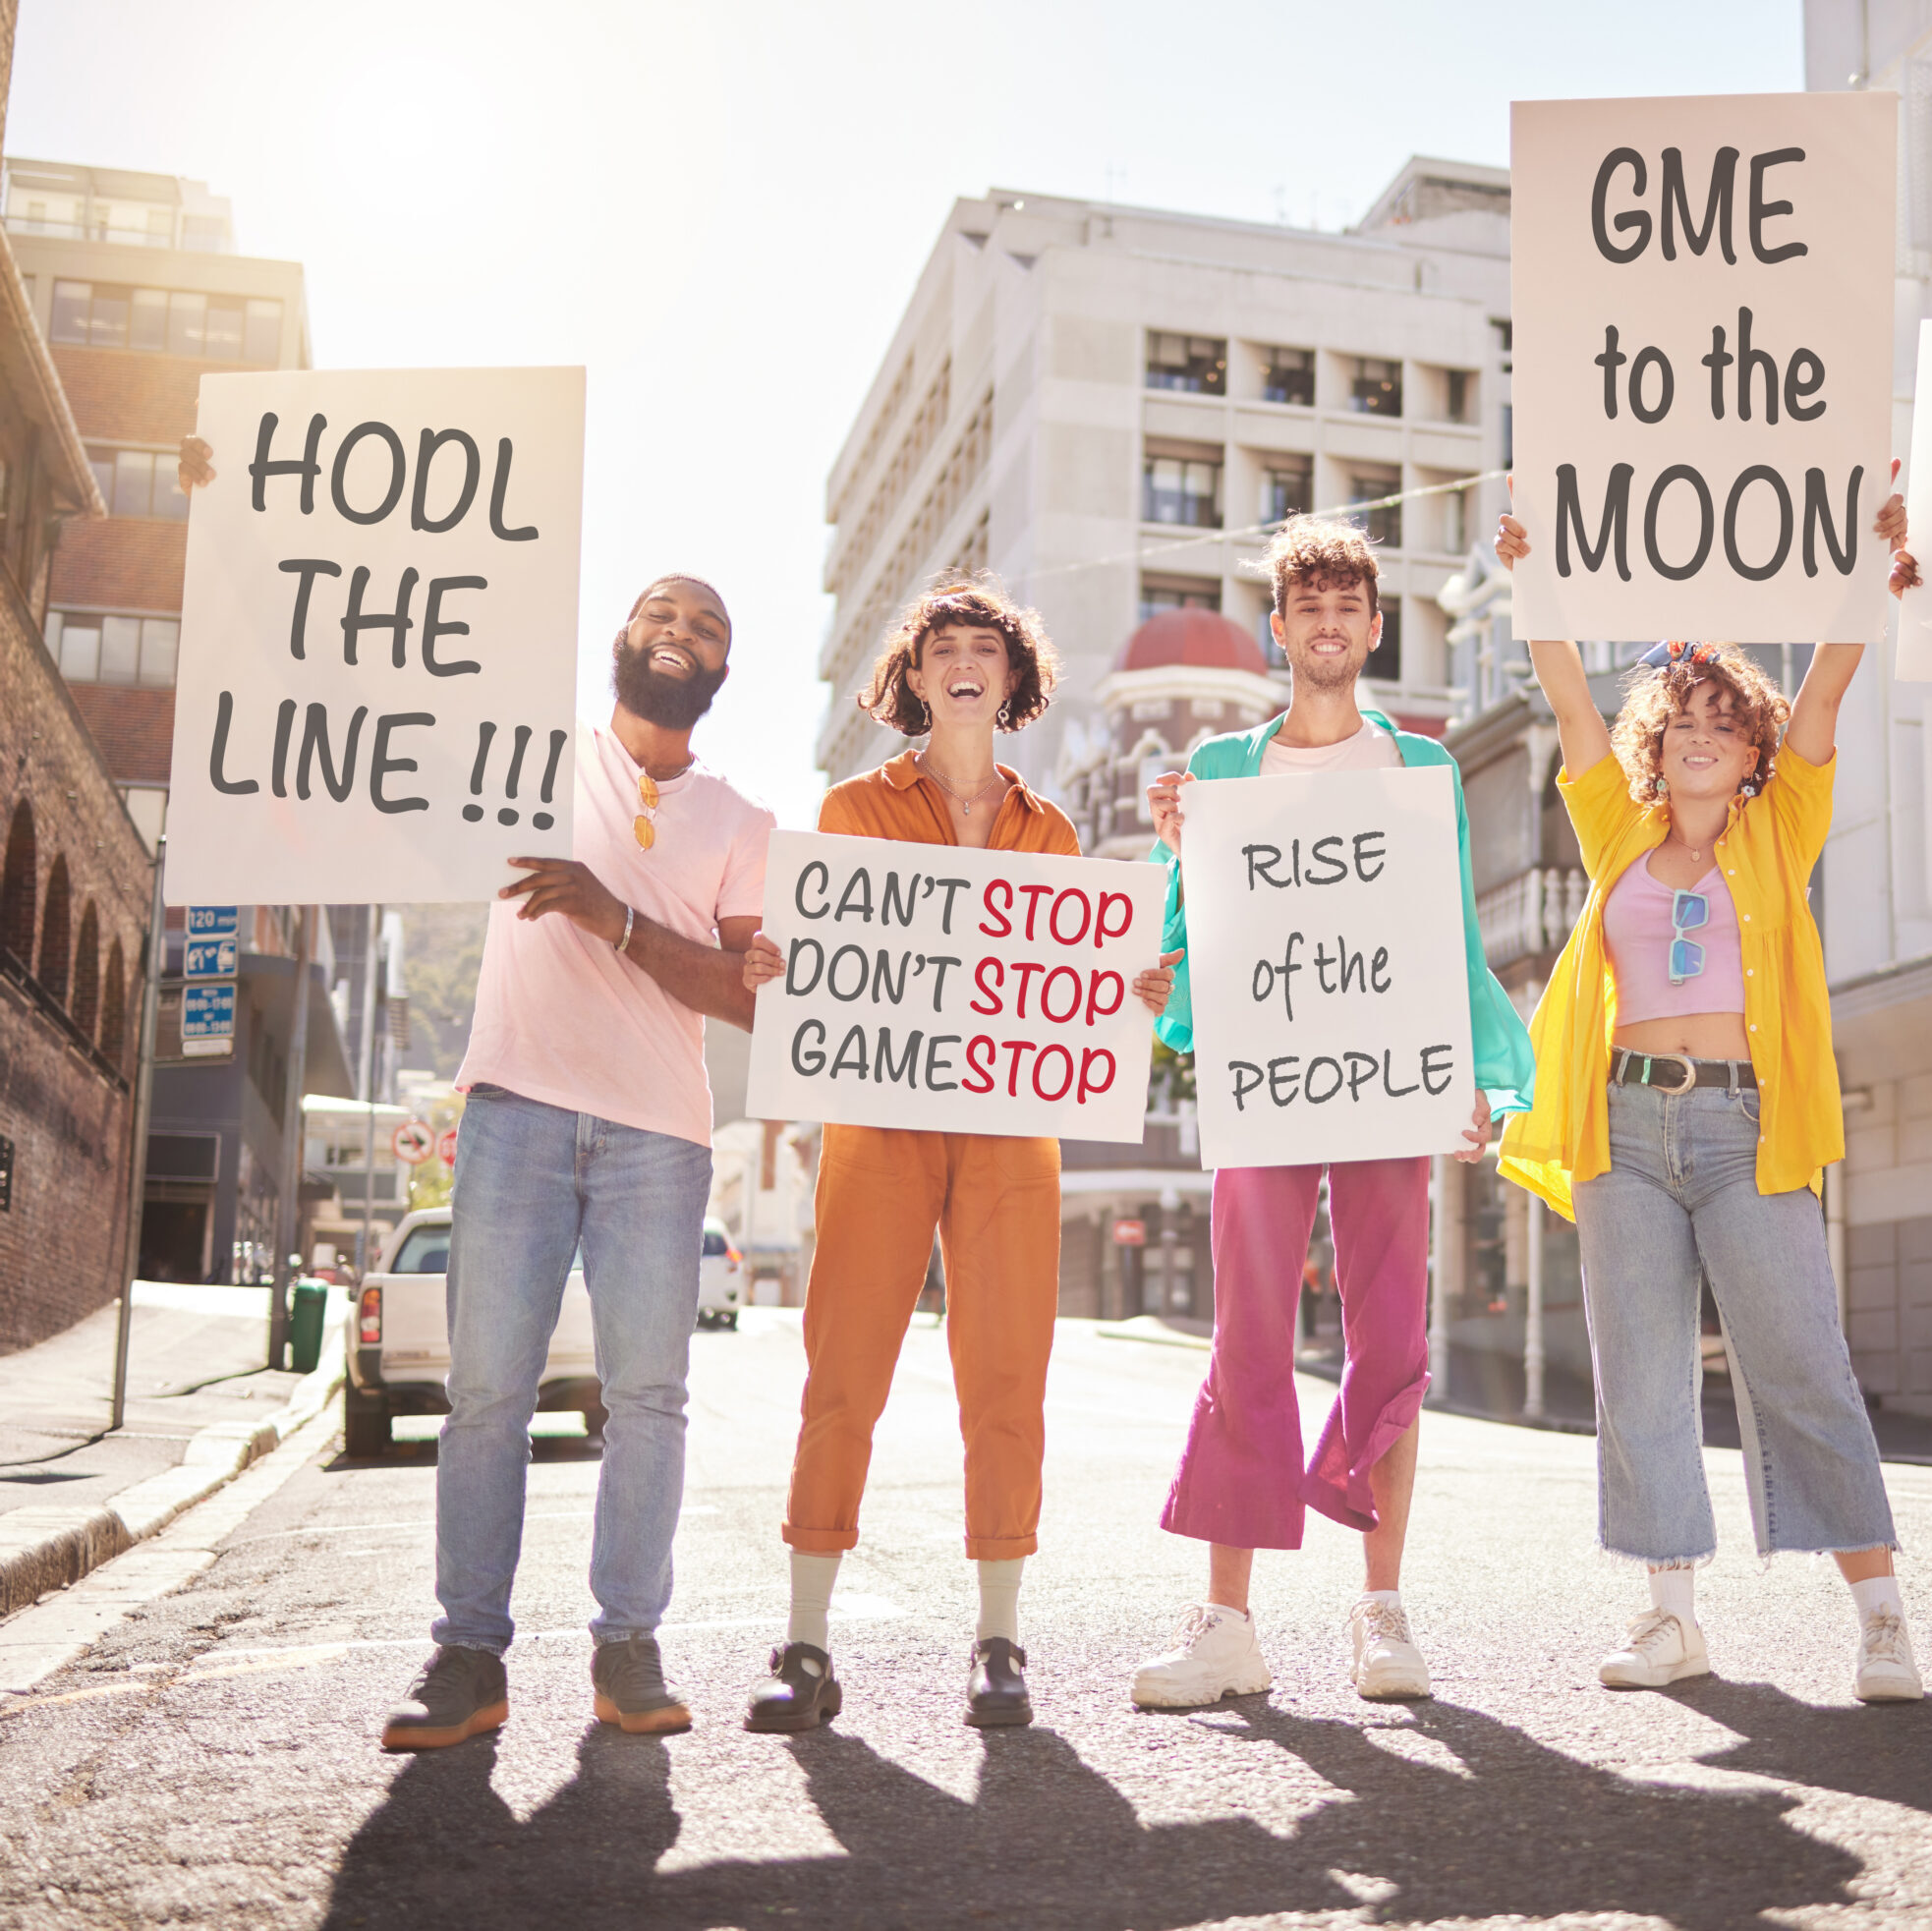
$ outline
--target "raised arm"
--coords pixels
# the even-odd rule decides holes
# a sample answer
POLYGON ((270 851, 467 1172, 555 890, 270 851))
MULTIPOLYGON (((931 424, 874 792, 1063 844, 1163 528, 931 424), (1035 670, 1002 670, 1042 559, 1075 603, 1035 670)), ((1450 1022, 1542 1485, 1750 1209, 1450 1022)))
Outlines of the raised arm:
MULTIPOLYGON (((1808 765, 1824 765, 1834 757, 1839 709, 1863 654, 1864 645, 1828 643, 1815 648, 1807 673, 1793 706, 1785 740, 1808 765)), ((1895 493, 1884 503, 1873 529, 1892 548, 1893 558, 1888 589, 1897 597, 1920 582, 1915 558, 1904 547, 1907 533, 1904 499, 1895 493)), ((1896 481, 1899 465, 1895 460, 1892 474, 1896 481)))
MULTIPOLYGON (((1538 682, 1558 720, 1563 765, 1572 778, 1595 767, 1612 749, 1609 731, 1592 696, 1578 648, 1573 641, 1530 641, 1528 648, 1538 682)), ((1525 528, 1512 515, 1503 515, 1495 540, 1496 553, 1506 568, 1512 569, 1515 561, 1530 552, 1525 528)))

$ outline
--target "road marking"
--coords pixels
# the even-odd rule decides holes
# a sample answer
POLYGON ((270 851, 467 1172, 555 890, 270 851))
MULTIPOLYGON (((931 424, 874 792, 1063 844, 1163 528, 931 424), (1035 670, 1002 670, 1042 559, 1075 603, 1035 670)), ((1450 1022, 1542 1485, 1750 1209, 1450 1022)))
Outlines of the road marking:
MULTIPOLYGON (((244 1538, 230 1546, 236 1548, 252 1546, 271 1540, 288 1539, 308 1535, 366 1533, 401 1529, 432 1532, 435 1526, 433 1517, 401 1519, 369 1523, 313 1524, 244 1538)), ((594 1517, 595 1509, 527 1512, 524 1518, 526 1522, 552 1520, 588 1520, 594 1517)), ((681 1511, 680 1518, 719 1514, 719 1506, 707 1505, 688 1505, 681 1511)))

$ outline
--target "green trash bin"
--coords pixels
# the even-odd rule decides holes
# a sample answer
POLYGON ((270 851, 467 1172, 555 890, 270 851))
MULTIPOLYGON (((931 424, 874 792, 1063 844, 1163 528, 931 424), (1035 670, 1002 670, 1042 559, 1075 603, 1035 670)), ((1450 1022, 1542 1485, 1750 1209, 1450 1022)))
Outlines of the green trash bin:
POLYGON ((314 1370, 319 1359, 329 1288, 325 1281, 305 1278, 293 1283, 293 1302, 290 1326, 290 1348, 294 1372, 305 1375, 314 1370))

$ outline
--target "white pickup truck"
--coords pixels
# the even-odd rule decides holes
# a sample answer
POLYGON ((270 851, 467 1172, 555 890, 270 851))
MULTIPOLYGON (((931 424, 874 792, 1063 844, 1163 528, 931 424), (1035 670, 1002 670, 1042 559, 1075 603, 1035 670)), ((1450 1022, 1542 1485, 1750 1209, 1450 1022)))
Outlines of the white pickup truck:
MULTIPOLYGON (((378 1270, 367 1275, 359 1291, 344 1394, 346 1451, 354 1457, 378 1456, 389 1445, 393 1415, 446 1413, 445 1381, 450 1367, 445 1281, 452 1213, 445 1205, 408 1214, 392 1236, 378 1270)), ((599 1436, 605 1418, 597 1372, 593 1325, 580 1251, 574 1258, 539 1389, 540 1410, 581 1410, 590 1436, 599 1436)), ((734 1327, 743 1295, 741 1264, 720 1221, 707 1220, 701 1263, 699 1325, 734 1327)))

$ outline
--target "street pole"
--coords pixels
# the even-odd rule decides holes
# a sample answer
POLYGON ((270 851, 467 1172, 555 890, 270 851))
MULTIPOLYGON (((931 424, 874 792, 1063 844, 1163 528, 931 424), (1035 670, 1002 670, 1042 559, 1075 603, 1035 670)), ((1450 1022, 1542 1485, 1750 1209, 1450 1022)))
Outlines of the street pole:
POLYGON ((301 907, 293 1005, 293 1031, 289 1050, 283 1126, 283 1168, 271 1300, 267 1366, 281 1368, 288 1330, 291 1245, 298 1235, 299 1190, 305 1152, 302 1099, 306 1076, 306 1044, 313 920, 318 908, 301 907))
POLYGON ((358 1285, 369 1269, 372 1220, 374 1121, 373 1110, 374 1040, 373 1029, 379 954, 379 935, 382 907, 369 905, 363 1009, 362 1064, 359 1076, 360 1095, 366 1107, 364 1211, 357 1255, 358 1285))
POLYGON ((141 1226, 144 1202, 145 1163, 152 1091, 159 987, 166 942, 163 886, 166 835, 157 835, 148 934, 144 950, 144 976, 134 1097, 129 1184, 129 1210, 115 1348, 110 1429, 117 1430, 123 1425, 132 1320, 132 1288, 139 1267, 141 1226))
POLYGON ((1526 1419, 1540 1419, 1545 1415, 1544 1266, 1545 1203, 1540 1195, 1531 1194, 1527 1204, 1527 1264, 1526 1320, 1524 1352, 1525 1395, 1523 1414, 1526 1419))

